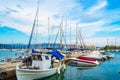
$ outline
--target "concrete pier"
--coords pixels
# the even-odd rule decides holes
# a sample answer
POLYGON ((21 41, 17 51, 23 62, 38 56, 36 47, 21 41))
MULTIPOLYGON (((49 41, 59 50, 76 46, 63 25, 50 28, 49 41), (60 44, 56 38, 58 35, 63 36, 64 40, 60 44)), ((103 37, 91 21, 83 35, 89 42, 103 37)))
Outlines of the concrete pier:
POLYGON ((0 79, 4 80, 3 79, 5 80, 5 79, 9 78, 17 76, 16 75, 15 70, 15 66, 18 64, 23 64, 21 62, 17 62, 13 63, 14 62, 10 62, 2 65, 0 65, 0 79))

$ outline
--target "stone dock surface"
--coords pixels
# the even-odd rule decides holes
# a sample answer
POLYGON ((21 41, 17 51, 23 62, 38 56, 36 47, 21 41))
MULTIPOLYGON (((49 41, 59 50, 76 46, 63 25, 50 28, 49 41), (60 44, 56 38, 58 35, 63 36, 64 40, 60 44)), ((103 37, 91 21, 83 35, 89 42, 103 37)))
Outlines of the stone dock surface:
POLYGON ((10 63, 5 63, 1 65, 0 66, 0 80, 3 79, 1 80, 5 79, 4 80, 8 78, 15 77, 16 75, 15 68, 17 64, 22 65, 22 63, 20 62, 8 62, 10 63))

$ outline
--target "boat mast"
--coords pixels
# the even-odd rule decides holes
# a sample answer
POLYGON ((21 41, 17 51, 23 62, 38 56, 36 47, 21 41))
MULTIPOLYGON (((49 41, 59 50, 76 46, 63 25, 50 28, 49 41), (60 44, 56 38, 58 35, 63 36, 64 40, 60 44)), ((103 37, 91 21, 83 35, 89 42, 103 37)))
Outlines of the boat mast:
POLYGON ((59 48, 62 48, 62 32, 63 20, 63 16, 58 30, 57 34, 55 38, 54 45, 53 43, 54 47, 57 45, 55 45, 57 38, 60 32, 60 44, 59 48))
POLYGON ((68 48, 71 48, 71 24, 70 27, 70 47, 68 48))
POLYGON ((62 16, 62 20, 60 28, 60 48, 62 48, 62 30, 63 22, 63 18, 62 16))
POLYGON ((34 20, 32 29, 31 34, 29 40, 28 46, 27 47, 27 51, 30 49, 31 43, 32 38, 35 27, 36 23, 37 20, 38 22, 37 18, 38 19, 39 7, 39 0, 38 3, 36 14, 34 20))
POLYGON ((114 46, 116 46, 116 38, 115 36, 115 41, 114 46))
POLYGON ((107 37, 107 46, 109 46, 109 39, 107 37))
POLYGON ((76 22, 76 24, 76 48, 78 48, 78 32, 77 27, 78 29, 77 24, 76 22))
POLYGON ((48 18, 48 48, 50 48, 50 35, 49 24, 49 16, 48 18))
MULTIPOLYGON (((36 43, 35 48, 38 48, 38 14, 36 18, 36 22, 35 27, 36 25, 35 30, 36 28, 35 33, 35 42, 33 43, 36 43)), ((38 13, 39 15, 39 10, 38 13)))
POLYGON ((81 40, 80 41, 82 48, 85 48, 85 45, 81 34, 81 30, 80 28, 79 32, 81 40))

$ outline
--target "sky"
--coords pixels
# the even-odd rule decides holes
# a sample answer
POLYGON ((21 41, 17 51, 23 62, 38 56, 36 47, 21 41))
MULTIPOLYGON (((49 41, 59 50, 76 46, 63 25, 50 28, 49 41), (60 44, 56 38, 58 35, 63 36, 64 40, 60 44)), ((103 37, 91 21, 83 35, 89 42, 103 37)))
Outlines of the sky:
MULTIPOLYGON (((38 38, 37 42, 40 43, 48 42, 48 18, 49 16, 49 21, 50 39, 51 42, 54 42, 59 27, 61 22, 62 22, 62 25, 65 38, 67 44, 74 44, 75 44, 76 36, 76 23, 78 32, 80 31, 85 44, 88 45, 104 46, 108 44, 111 45, 116 45, 120 46, 120 4, 119 6, 120 0, 39 0, 39 18, 38 22, 39 24, 37 30, 38 34, 38 38), (70 26, 71 28, 71 43, 70 42, 70 26)), ((0 27, 7 26, 11 28, 13 28, 22 32, 29 36, 30 35, 36 11, 38 0, 0 0, 0 27)), ((18 39, 18 43, 26 43, 27 42, 22 40, 21 42, 20 42, 18 39)), ((58 35, 57 42, 59 42, 59 37, 58 35)), ((11 42, 13 40, 9 40, 7 43, 11 42)), ((3 42, 4 44, 4 40, 2 40, 1 43, 3 42)), ((5 34, 0 33, 3 35, 5 34)), ((24 37, 20 37, 23 38, 24 40, 24 37)), ((14 39, 13 42, 15 42, 14 39)), ((64 40, 63 43, 65 42, 64 40)))

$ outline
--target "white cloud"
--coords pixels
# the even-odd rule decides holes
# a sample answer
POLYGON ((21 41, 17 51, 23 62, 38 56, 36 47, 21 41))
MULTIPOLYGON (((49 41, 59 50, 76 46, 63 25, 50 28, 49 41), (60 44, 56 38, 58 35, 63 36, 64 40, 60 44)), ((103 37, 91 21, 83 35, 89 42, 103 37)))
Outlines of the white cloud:
POLYGON ((98 21, 90 23, 80 23, 79 26, 81 29, 81 31, 83 35, 83 37, 87 37, 85 38, 89 37, 93 37, 93 35, 97 32, 102 31, 103 28, 102 27, 105 23, 105 22, 101 20, 99 21, 98 21))
POLYGON ((105 7, 106 7, 107 3, 107 1, 106 0, 102 1, 104 0, 100 1, 95 5, 92 7, 91 7, 87 10, 87 14, 93 15, 94 13, 98 12, 105 7))
MULTIPOLYGON (((119 13, 120 15, 120 10, 106 10, 106 7, 108 4, 107 0, 95 0, 97 1, 96 4, 94 4, 84 9, 84 5, 81 4, 83 3, 79 3, 74 0, 68 0, 70 1, 62 0, 40 0, 39 23, 43 26, 39 26, 38 30, 41 36, 46 36, 47 38, 48 22, 47 18, 50 17, 50 27, 51 29, 53 24, 55 27, 60 25, 61 20, 62 16, 64 16, 68 18, 67 23, 68 26, 64 28, 64 30, 67 34, 67 40, 70 32, 70 27, 71 25, 73 40, 71 41, 74 41, 76 32, 76 23, 79 23, 79 25, 77 26, 81 27, 82 33, 84 38, 90 38, 94 37, 94 34, 100 31, 109 31, 112 29, 112 31, 115 31, 120 30, 119 28, 114 28, 113 29, 114 25, 112 26, 108 25, 114 21, 118 21, 120 18, 119 13), (110 28, 107 28, 108 27, 110 28)), ((35 14, 37 5, 37 0, 27 0, 21 1, 23 0, 17 1, 19 0, 13 0, 6 5, 6 2, 8 2, 8 0, 4 0, 2 3, 0 0, 1 5, 0 6, 1 10, 0 11, 4 14, 6 12, 7 8, 17 11, 18 12, 12 12, 4 16, 1 16, 0 22, 5 22, 0 24, 4 25, 9 26, 24 32, 27 34, 30 34, 32 27, 35 14)), ((58 29, 57 27, 54 32, 51 32, 51 36, 53 34, 54 36, 57 32, 57 28, 58 29)), ((105 39, 102 39, 101 37, 99 44, 103 42, 104 44, 105 39)), ((64 24, 65 27, 65 18, 63 22, 64 24)), ((87 4, 93 4, 91 3, 93 2, 89 3, 87 4)), ((86 1, 85 3, 87 3, 86 1)), ((0 14, 1 15, 1 13, 0 14)))

